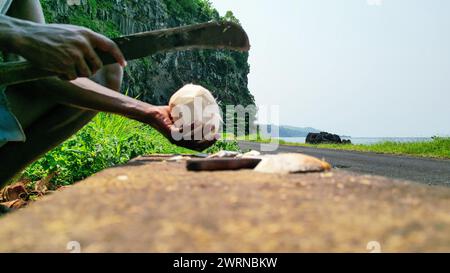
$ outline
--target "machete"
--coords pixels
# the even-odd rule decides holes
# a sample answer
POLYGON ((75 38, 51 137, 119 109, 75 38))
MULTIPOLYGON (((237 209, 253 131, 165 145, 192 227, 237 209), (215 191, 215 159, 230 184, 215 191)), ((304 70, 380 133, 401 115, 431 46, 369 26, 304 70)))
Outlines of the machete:
POLYGON ((186 164, 186 168, 190 171, 215 171, 234 170, 249 169, 253 169, 260 163, 262 159, 258 158, 207 158, 205 159, 193 159, 187 160, 186 164))
MULTIPOLYGON (((119 47, 127 60, 137 59, 164 52, 197 49, 227 49, 239 51, 248 51, 250 47, 248 36, 240 25, 230 22, 208 22, 199 24, 167 29, 139 33, 112 39, 119 47)), ((0 64, 0 86, 10 85, 59 75, 57 73, 41 69, 26 61, 20 61, 0 64)), ((111 55, 100 51, 96 51, 104 65, 112 64, 116 62, 111 55)))

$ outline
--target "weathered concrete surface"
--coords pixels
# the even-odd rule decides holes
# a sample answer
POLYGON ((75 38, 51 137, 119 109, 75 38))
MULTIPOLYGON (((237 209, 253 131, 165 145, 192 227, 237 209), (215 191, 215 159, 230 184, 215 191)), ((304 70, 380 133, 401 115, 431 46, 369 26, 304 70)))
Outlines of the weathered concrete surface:
POLYGON ((0 218, 0 252, 67 252, 66 248, 68 241, 79 241, 83 252, 317 252, 367 252, 366 247, 369 241, 379 241, 384 252, 450 252, 450 188, 430 187, 377 177, 358 175, 341 171, 324 174, 309 174, 281 175, 259 174, 252 171, 201 173, 192 173, 185 171, 183 163, 168 163, 148 158, 141 158, 126 166, 109 169, 63 191, 52 194, 26 208, 0 218))

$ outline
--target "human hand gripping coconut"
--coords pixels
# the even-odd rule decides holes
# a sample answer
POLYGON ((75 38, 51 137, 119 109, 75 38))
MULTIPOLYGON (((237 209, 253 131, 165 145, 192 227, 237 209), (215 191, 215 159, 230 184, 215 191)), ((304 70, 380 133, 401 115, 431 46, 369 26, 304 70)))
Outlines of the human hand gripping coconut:
POLYGON ((157 107, 153 116, 154 119, 153 126, 174 144, 183 147, 199 151, 201 151, 211 146, 216 142, 220 135, 218 134, 221 127, 222 120, 220 114, 220 109, 216 101, 210 91, 200 85, 188 84, 176 92, 171 98, 168 106, 163 106, 157 107))

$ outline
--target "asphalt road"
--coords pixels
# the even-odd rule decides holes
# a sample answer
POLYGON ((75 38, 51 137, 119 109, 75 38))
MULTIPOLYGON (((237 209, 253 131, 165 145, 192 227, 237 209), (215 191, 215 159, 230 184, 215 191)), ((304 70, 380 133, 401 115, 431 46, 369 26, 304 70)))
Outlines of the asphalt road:
MULTIPOLYGON (((372 153, 368 153, 315 148, 281 145, 275 153, 286 152, 303 153, 323 159, 332 164, 334 168, 338 168, 356 172, 374 175, 379 175, 392 178, 403 179, 433 185, 437 185, 450 186, 450 160, 443 160, 391 155, 372 153)), ((259 150, 261 144, 248 142, 239 142, 240 147, 244 150, 259 150)))

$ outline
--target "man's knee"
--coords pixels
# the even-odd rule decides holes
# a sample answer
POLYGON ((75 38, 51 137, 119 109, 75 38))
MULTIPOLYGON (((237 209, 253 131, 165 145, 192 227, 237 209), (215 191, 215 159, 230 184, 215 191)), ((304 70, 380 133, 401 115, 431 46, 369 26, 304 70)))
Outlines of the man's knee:
POLYGON ((14 0, 10 8, 7 13, 8 16, 14 17, 19 19, 31 21, 37 23, 45 23, 45 20, 41 5, 39 0, 14 0))
POLYGON ((115 64, 111 65, 105 66, 105 73, 106 83, 110 89, 117 91, 119 91, 122 83, 123 75, 123 68, 118 64, 115 64))
POLYGON ((119 91, 122 83, 123 73, 123 68, 118 64, 113 64, 111 65, 106 65, 95 74, 92 79, 99 84, 100 84, 110 89, 117 91, 119 91))

